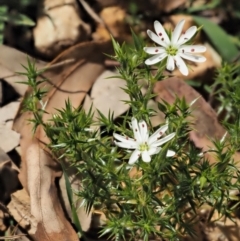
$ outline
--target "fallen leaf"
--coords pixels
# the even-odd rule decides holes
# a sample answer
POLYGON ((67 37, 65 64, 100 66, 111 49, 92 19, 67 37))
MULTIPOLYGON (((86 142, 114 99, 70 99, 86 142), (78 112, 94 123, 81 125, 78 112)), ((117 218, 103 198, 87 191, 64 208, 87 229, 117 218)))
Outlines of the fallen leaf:
POLYGON ((23 189, 16 192, 11 195, 11 200, 9 204, 7 206, 12 217, 15 219, 19 226, 28 232, 30 235, 36 233, 37 225, 38 225, 36 219, 31 215, 30 208, 30 203, 29 196, 25 189, 23 189))
POLYGON ((165 117, 164 113, 160 111, 158 107, 157 102, 153 101, 154 100, 149 100, 148 104, 148 108, 153 110, 155 111, 155 115, 154 115, 150 117, 151 123, 153 127, 159 126, 160 124, 165 122, 165 117))
POLYGON ((18 101, 13 101, 6 105, 1 108, 0 109, 0 122, 6 122, 10 120, 13 120, 15 117, 19 108, 20 104, 20 102, 18 101))
MULTIPOLYGON (((18 93, 22 96, 24 95, 27 89, 27 86, 19 83, 20 82, 26 81, 27 77, 18 74, 19 72, 23 72, 26 70, 22 67, 27 65, 27 55, 13 48, 4 45, 0 45, 0 51, 1 55, 0 60, 0 79, 3 79, 12 86, 16 91, 18 93)), ((40 61, 36 61, 36 66, 38 69, 42 69, 45 65, 45 63, 40 61)))
POLYGON ((226 131, 220 124, 218 121, 217 115, 208 103, 201 97, 199 93, 181 79, 176 77, 173 77, 156 83, 154 89, 154 93, 158 94, 155 101, 161 101, 163 98, 167 103, 173 104, 177 95, 180 98, 185 98, 187 103, 190 104, 193 100, 198 99, 191 107, 192 113, 191 121, 193 124, 193 129, 190 133, 190 138, 198 148, 202 149, 203 151, 207 151, 213 147, 213 143, 211 141, 212 138, 221 139, 226 131))
POLYGON ((57 54, 79 42, 87 41, 90 36, 90 25, 86 23, 81 19, 82 11, 75 0, 68 0, 67 2, 62 0, 44 0, 42 4, 39 5, 39 15, 37 20, 37 24, 33 31, 35 48, 42 54, 51 58, 55 57, 57 54))
POLYGON ((31 144, 26 151, 26 156, 27 174, 28 184, 27 189, 29 193, 30 201, 30 206, 31 214, 35 219, 38 225, 36 232, 32 236, 37 240, 79 240, 75 232, 65 216, 61 206, 55 185, 55 179, 61 177, 61 172, 59 163, 53 161, 51 156, 46 153, 39 145, 37 142, 31 144))
MULTIPOLYGON (((31 126, 27 120, 33 118, 30 112, 21 113, 21 106, 14 122, 14 129, 21 133, 21 146, 22 160, 19 178, 23 186, 29 194, 30 206, 30 213, 37 222, 37 230, 31 235, 36 240, 43 240, 48 239, 53 240, 78 240, 76 233, 73 229, 63 211, 61 200, 59 193, 55 184, 56 180, 63 179, 61 169, 58 163, 45 151, 45 146, 40 142, 48 143, 49 141, 41 127, 38 128, 36 133, 32 136, 31 126)), ((43 117, 44 121, 48 121, 57 110, 65 107, 65 102, 69 99, 74 108, 79 107, 86 95, 99 75, 105 70, 104 61, 106 57, 103 53, 109 53, 111 46, 110 42, 91 42, 77 45, 64 52, 49 64, 42 77, 49 80, 42 85, 48 89, 48 94, 43 100, 46 104, 46 113, 43 117)), ((77 211, 81 224, 84 224, 86 218, 90 219, 82 213, 85 212, 83 208, 78 208, 77 211)), ((70 211, 70 205, 66 195, 63 195, 65 209, 70 211)), ((31 92, 28 89, 26 96, 31 92)), ((63 186, 62 193, 66 191, 63 186)))
POLYGON ((110 33, 114 38, 118 38, 126 40, 130 40, 131 36, 130 29, 127 23, 126 22, 126 14, 127 16, 126 10, 119 6, 111 6, 109 7, 105 7, 99 14, 104 23, 104 25, 99 23, 96 30, 93 34, 93 38, 96 40, 108 40, 111 38, 110 33))
POLYGON ((184 6, 187 1, 185 0, 177 0, 179 1, 172 0, 168 1, 170 0, 155 1, 157 0, 150 0, 150 1, 154 7, 161 11, 166 12, 170 12, 183 6, 184 6))
POLYGON ((118 74, 115 72, 106 70, 106 71, 101 74, 97 79, 92 88, 91 93, 91 97, 93 101, 94 107, 100 111, 101 111, 104 116, 108 116, 109 112, 113 114, 114 118, 118 117, 129 109, 129 105, 123 102, 124 101, 129 101, 130 99, 128 94, 126 94, 122 88, 126 88, 126 81, 122 79, 114 77, 118 74))
POLYGON ((0 148, 1 148, 6 152, 8 152, 12 150, 17 146, 19 145, 20 139, 20 135, 16 132, 7 127, 6 126, 5 124, 0 122, 0 148))
POLYGON ((2 86, 2 82, 0 79, 0 107, 2 105, 3 99, 3 91, 2 86))

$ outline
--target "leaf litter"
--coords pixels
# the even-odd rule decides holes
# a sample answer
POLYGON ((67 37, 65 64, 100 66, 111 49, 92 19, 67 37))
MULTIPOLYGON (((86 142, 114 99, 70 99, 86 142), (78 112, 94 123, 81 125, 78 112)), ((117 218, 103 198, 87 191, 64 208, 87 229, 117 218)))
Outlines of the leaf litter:
MULTIPOLYGON (((22 113, 22 103, 13 124, 13 131, 6 127, 7 120, 14 118, 19 103, 12 102, 9 107, 5 106, 0 109, 0 121, 5 124, 0 124, 0 148, 0 158, 19 144, 19 135, 20 133, 21 161, 21 166, 19 172, 19 179, 24 189, 16 191, 9 184, 9 190, 0 195, 11 195, 11 201, 7 205, 9 212, 22 228, 35 240, 80 240, 70 223, 71 213, 66 193, 66 189, 60 165, 42 143, 49 143, 42 129, 38 128, 33 136, 28 119, 32 118, 31 113, 22 113), (4 143, 9 138, 11 144, 4 143), (67 209, 69 217, 64 213, 67 209), (60 186, 55 184, 58 179, 60 186)), ((124 81, 117 78, 109 79, 107 78, 117 74, 106 67, 105 62, 107 58, 103 53, 110 53, 111 42, 89 42, 81 43, 71 47, 64 51, 48 64, 37 60, 36 64, 38 69, 46 69, 42 76, 49 80, 42 86, 48 90, 48 94, 45 99, 47 112, 44 116, 45 121, 49 120, 56 110, 63 108, 66 100, 70 99, 73 107, 77 108, 82 104, 87 111, 92 104, 94 110, 98 109, 106 115, 113 110, 115 119, 128 110, 128 106, 121 101, 127 99, 126 94, 118 87, 124 87, 124 81)), ((194 131, 190 132, 190 137, 196 146, 204 151, 212 147, 210 139, 214 137, 220 138, 226 133, 218 120, 215 112, 201 96, 192 107, 194 124, 194 131), (204 125, 200 123, 209 123, 204 125)), ((30 90, 18 83, 26 78, 15 73, 24 71, 21 64, 26 65, 26 55, 14 49, 1 45, 0 50, 2 55, 0 59, 0 78, 8 82, 22 96, 29 94, 30 90)), ((156 103, 162 99, 172 104, 176 96, 185 97, 188 103, 199 97, 198 93, 181 79, 173 77, 156 84, 154 91, 157 95, 155 100, 148 105, 156 109, 156 103)), ((225 237, 229 240, 239 240, 239 236, 236 226, 228 222, 224 223, 220 221, 214 224, 202 226, 199 230, 198 240, 217 240, 225 237), (202 235, 200 229, 204 229, 205 235, 202 235), (232 234, 228 230, 236 229, 232 234)), ((62 51, 61 45, 54 47, 55 43, 64 37, 56 34, 53 43, 44 42, 44 35, 41 29, 41 22, 35 30, 35 38, 47 46, 39 44, 39 51, 50 56, 62 51), (53 47, 53 52, 48 52, 53 47)), ((214 70, 219 64, 219 56, 214 60, 208 52, 206 65, 192 66, 194 70, 189 78, 202 80, 209 75, 209 71, 214 70)), ((94 220, 80 208, 78 212, 79 218, 84 230, 88 230, 94 220)), ((6 177, 7 172, 12 169, 11 160, 2 158, 5 162, 0 165, 0 180, 6 177)), ((76 190, 80 188, 78 184, 80 180, 75 170, 68 169, 72 187, 76 190)), ((181 1, 177 5, 163 2, 165 11, 169 12, 187 1, 181 1)), ((3 211, 0 205, 0 231, 6 228, 2 221, 9 213, 3 211)), ((154 126, 164 122, 163 114, 159 112, 153 121, 154 126)), ((111 19, 111 32, 119 33, 117 22, 111 19)), ((96 39, 108 39, 100 29, 95 32, 96 39)), ((114 18, 114 9, 109 8, 111 18, 114 18)), ((14 185, 18 183, 17 177, 11 179, 14 185)), ((72 40, 70 35, 70 47, 78 38, 72 40)), ((6 185, 7 181, 1 181, 0 185, 6 185)), ((176 23, 173 15, 170 22, 176 23)), ((121 20, 125 13, 121 11, 121 20)), ((99 213, 96 209, 93 216, 99 213)), ((213 163, 215 157, 210 157, 213 163)), ((120 33, 125 31, 124 26, 120 33)), ((85 30, 89 31, 87 24, 85 30)), ((82 23, 80 18, 77 23, 82 23)), ((101 224, 101 220, 95 223, 101 224)), ((50 7, 51 15, 53 11, 50 7)), ((163 7, 159 5, 160 10, 163 7)), ((47 21, 39 19, 39 21, 47 21)))

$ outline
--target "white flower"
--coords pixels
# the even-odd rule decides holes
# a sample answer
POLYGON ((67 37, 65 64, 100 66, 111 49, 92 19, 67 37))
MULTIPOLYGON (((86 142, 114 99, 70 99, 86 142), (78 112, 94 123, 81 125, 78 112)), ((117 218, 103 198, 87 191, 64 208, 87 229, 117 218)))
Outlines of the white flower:
POLYGON ((145 61, 145 65, 152 65, 157 63, 161 61, 167 57, 167 61, 166 68, 170 71, 175 70, 175 64, 183 75, 188 75, 188 69, 183 59, 189 60, 195 62, 203 62, 207 59, 203 56, 199 55, 195 55, 195 53, 201 53, 206 51, 206 47, 201 45, 183 45, 187 42, 194 36, 197 31, 197 27, 195 26, 190 27, 185 33, 182 33, 183 26, 186 20, 181 20, 177 25, 171 35, 171 40, 165 30, 159 21, 154 21, 154 27, 156 34, 151 31, 152 30, 147 30, 147 33, 151 39, 162 47, 144 47, 144 51, 150 54, 154 55, 145 61))
MULTIPOLYGON (((135 163, 141 155, 143 161, 146 162, 150 162, 151 160, 151 155, 153 155, 159 153, 161 149, 159 146, 163 145, 163 144, 172 139, 175 135, 175 133, 172 133, 168 135, 161 139, 160 138, 166 131, 168 128, 168 124, 166 124, 158 129, 156 132, 149 137, 149 134, 147 126, 145 121, 141 120, 138 124, 137 119, 133 117, 132 120, 132 128, 134 135, 134 139, 126 136, 122 136, 118 134, 114 133, 113 135, 115 139, 116 139, 121 142, 119 142, 115 141, 115 144, 120 147, 130 149, 135 149, 131 155, 129 162, 131 165, 135 163)), ((167 156, 169 157, 175 155, 174 151, 167 150, 167 156)))

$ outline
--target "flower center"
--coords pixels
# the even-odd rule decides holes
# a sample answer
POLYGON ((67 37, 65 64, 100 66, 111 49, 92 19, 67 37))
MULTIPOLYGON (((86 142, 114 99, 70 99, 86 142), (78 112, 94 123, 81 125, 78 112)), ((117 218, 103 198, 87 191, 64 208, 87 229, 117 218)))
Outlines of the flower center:
POLYGON ((176 55, 178 51, 178 49, 170 45, 170 47, 169 45, 166 49, 167 54, 172 56, 176 56, 176 55))
POLYGON ((139 149, 141 152, 149 150, 149 147, 147 143, 146 142, 144 143, 139 144, 139 149))

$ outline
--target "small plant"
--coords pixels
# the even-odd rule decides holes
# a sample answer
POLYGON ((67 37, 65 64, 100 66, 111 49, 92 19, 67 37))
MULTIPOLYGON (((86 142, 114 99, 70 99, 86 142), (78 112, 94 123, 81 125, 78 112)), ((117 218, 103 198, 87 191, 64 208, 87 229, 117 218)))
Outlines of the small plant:
MULTIPOLYGON (((190 28, 185 34, 181 34, 184 21, 181 21, 173 32, 165 32, 160 22, 155 22, 156 35, 149 30, 148 33, 151 39, 163 47, 145 47, 142 41, 133 33, 134 49, 124 45, 120 46, 113 38, 113 45, 115 52, 113 58, 119 62, 120 66, 117 70, 121 78, 125 80, 126 86, 124 90, 130 97, 130 101, 125 101, 129 106, 129 111, 121 117, 117 124, 113 119, 113 115, 109 113, 108 117, 99 112, 100 117, 97 123, 93 123, 93 111, 86 112, 80 107, 75 110, 67 100, 64 109, 58 110, 49 122, 43 122, 42 117, 45 105, 41 101, 45 92, 40 89, 39 85, 41 81, 36 80, 38 73, 33 64, 29 62, 27 69, 28 85, 32 87, 33 91, 26 102, 26 109, 34 112, 34 131, 39 124, 43 127, 50 141, 49 147, 60 162, 64 158, 82 174, 81 190, 76 193, 82 200, 82 204, 90 212, 94 207, 99 209, 106 215, 106 221, 100 235, 106 235, 115 240, 137 240, 141 239, 145 241, 158 237, 169 240, 179 240, 186 235, 196 236, 195 226, 198 220, 198 211, 201 206, 208 205, 211 209, 210 219, 215 210, 222 216, 232 218, 234 207, 228 205, 232 198, 230 194, 230 190, 238 190, 239 172, 233 160, 233 155, 239 146, 239 135, 234 134, 240 132, 239 121, 228 126, 229 132, 233 134, 229 137, 225 136, 222 140, 213 140, 215 148, 210 151, 215 155, 216 163, 211 163, 201 151, 195 147, 189 139, 190 124, 187 118, 191 115, 191 109, 184 99, 176 98, 173 105, 163 101, 158 103, 158 107, 165 115, 165 122, 156 127, 151 124, 150 117, 155 115, 155 111, 148 108, 148 102, 154 97, 153 90, 153 84, 164 79, 163 71, 166 67, 171 72, 177 66, 183 74, 188 74, 188 69, 182 58, 194 61, 199 60, 203 61, 204 57, 193 54, 205 51, 205 47, 188 45, 189 41, 197 31, 197 27, 190 28), (147 85, 147 92, 143 95, 140 82, 143 78, 147 85), (149 66, 159 62, 157 70, 154 75, 149 66), (96 130, 90 129, 93 124, 102 127, 96 130), (148 59, 145 52, 156 55, 148 59)), ((240 92, 237 92, 234 104, 239 104, 240 92)))
MULTIPOLYGON (((9 8, 7 4, 10 4, 10 6, 12 2, 10 1, 11 2, 6 2, 3 6, 1 2, 0 9, 0 44, 2 44, 4 39, 4 33, 5 23, 9 23, 14 25, 27 26, 31 26, 29 27, 35 26, 35 24, 30 18, 23 14, 14 12, 9 12, 9 8)), ((14 3, 13 4, 14 6, 14 3)))

